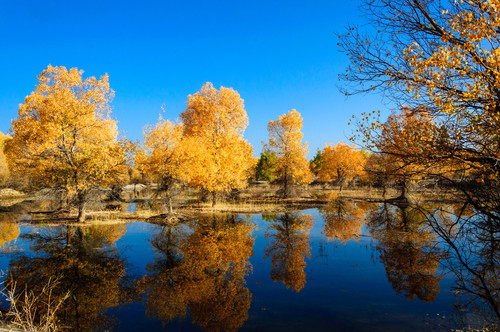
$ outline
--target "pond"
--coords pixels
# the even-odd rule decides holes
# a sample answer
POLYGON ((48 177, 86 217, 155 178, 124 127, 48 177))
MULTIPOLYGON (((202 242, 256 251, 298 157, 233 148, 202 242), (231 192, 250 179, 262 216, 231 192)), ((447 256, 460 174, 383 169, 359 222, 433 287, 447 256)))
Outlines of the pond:
MULTIPOLYGON (((202 214, 197 220, 174 226, 164 226, 140 222, 96 226, 40 226, 0 223, 1 248, 0 265, 7 286, 16 283, 16 292, 21 295, 26 288, 47 304, 49 292, 43 292, 43 286, 52 285, 50 294, 53 305, 69 291, 69 296, 58 309, 59 327, 71 330, 167 331, 284 331, 447 331, 465 326, 484 325, 496 319, 494 311, 499 295, 493 295, 493 302, 471 300, 464 288, 473 281, 464 274, 467 268, 458 271, 457 261, 436 229, 426 227, 421 214, 410 209, 401 209, 388 205, 335 202, 323 208, 271 215, 202 214)), ((498 289, 498 280, 494 277, 488 279, 493 289, 498 289)), ((47 309, 39 300, 37 312, 47 309)))

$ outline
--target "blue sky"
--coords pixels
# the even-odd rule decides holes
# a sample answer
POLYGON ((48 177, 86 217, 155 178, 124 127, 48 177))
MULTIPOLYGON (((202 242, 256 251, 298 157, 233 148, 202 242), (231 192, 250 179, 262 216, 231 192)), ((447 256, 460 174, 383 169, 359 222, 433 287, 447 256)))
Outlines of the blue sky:
POLYGON ((294 108, 302 114, 304 121, 304 139, 309 142, 310 157, 326 143, 344 140, 350 135, 349 118, 364 111, 384 108, 378 95, 345 97, 338 90, 338 74, 344 72, 348 64, 347 56, 338 50, 336 33, 342 33, 346 25, 361 22, 357 0, 333 1, 157 1, 19 1, 3 1, 0 13, 0 61, 2 65, 0 85, 0 132, 9 132, 11 120, 17 116, 18 106, 37 84, 36 78, 47 65, 74 67, 85 70, 84 77, 109 73, 111 86, 117 93, 113 101, 113 115, 124 135, 132 139, 141 139, 144 126, 156 122, 164 104, 164 118, 176 119, 185 108, 187 96, 198 91, 205 82, 212 82, 215 87, 225 86, 234 88, 243 97, 250 122, 244 136, 253 145, 256 156, 262 149, 261 141, 267 141, 267 122, 294 108))

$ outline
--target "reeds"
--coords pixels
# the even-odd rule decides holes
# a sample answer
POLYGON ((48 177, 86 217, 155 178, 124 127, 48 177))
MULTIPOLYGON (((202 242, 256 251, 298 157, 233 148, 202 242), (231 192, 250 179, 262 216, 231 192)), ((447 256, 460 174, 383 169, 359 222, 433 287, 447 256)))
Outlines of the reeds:
POLYGON ((58 320, 56 314, 66 300, 70 295, 69 291, 61 297, 57 297, 53 295, 54 289, 59 285, 59 280, 50 278, 43 287, 40 293, 36 294, 31 290, 26 289, 16 295, 16 283, 8 289, 4 287, 2 294, 10 304, 8 311, 2 315, 4 319, 12 330, 35 332, 49 332, 59 330, 58 320))

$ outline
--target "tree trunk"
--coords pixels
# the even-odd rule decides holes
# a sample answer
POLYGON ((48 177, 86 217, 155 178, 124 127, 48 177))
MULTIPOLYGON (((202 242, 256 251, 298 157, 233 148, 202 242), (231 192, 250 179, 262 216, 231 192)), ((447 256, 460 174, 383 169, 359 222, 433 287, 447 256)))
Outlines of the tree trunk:
POLYGON ((77 221, 80 222, 84 222, 86 217, 86 199, 87 193, 86 191, 82 191, 78 193, 78 214, 77 221))
POLYGON ((73 227, 69 226, 66 226, 66 248, 70 248, 72 243, 73 233, 73 227))
POLYGON ((399 198, 405 198, 406 200, 407 196, 407 184, 405 179, 404 181, 403 179, 402 184, 401 194, 399 198))
POLYGON ((214 192, 216 191, 212 192, 212 206, 213 208, 216 204, 216 197, 217 199, 216 194, 216 192, 214 192))
POLYGON ((84 204, 80 204, 79 207, 77 221, 80 222, 84 222, 86 218, 86 213, 84 204))
POLYGON ((286 171, 285 169, 284 183, 283 194, 284 199, 285 198, 289 198, 291 197, 290 186, 290 182, 287 169, 286 171))
POLYGON ((168 208, 169 214, 173 214, 173 210, 172 201, 171 195, 167 193, 167 198, 168 208))
POLYGON ((60 205, 58 210, 61 211, 66 210, 69 205, 69 195, 68 195, 66 190, 62 190, 60 200, 60 205))

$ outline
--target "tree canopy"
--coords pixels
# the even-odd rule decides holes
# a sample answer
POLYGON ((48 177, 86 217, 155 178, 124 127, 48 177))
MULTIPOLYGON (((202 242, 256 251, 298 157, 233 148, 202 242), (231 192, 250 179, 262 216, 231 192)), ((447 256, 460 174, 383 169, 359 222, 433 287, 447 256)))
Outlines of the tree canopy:
POLYGON ((32 185, 54 186, 63 188, 71 195, 77 195, 80 202, 79 220, 84 218, 83 207, 86 191, 93 186, 102 186, 113 181, 120 173, 125 162, 125 155, 119 141, 116 121, 111 118, 110 102, 115 92, 110 88, 107 74, 98 79, 94 77, 82 78, 83 71, 73 68, 68 70, 64 67, 54 67, 49 65, 38 78, 38 85, 19 107, 18 116, 12 123, 11 134, 12 138, 7 142, 6 151, 12 173, 29 179, 32 185))
POLYGON ((172 212, 171 194, 170 193, 175 180, 181 177, 182 164, 180 148, 184 128, 182 124, 177 124, 168 120, 160 118, 158 122, 155 126, 148 126, 144 131, 144 149, 139 150, 135 155, 136 166, 140 173, 146 174, 157 182, 158 188, 165 191, 168 200, 170 212, 172 212))
POLYGON ((335 145, 332 144, 328 145, 323 149, 322 154, 323 162, 321 168, 318 173, 319 179, 322 181, 337 181, 340 186, 340 190, 342 190, 344 183, 351 180, 356 177, 361 177, 364 173, 366 158, 362 153, 362 152, 344 143, 341 142, 335 145))
POLYGON ((285 197, 289 196, 290 186, 294 184, 308 184, 311 180, 312 176, 306 156, 308 149, 307 142, 302 142, 303 135, 302 131, 302 118, 299 112, 293 109, 286 114, 281 115, 277 120, 272 120, 268 123, 269 141, 265 148, 274 153, 278 158, 276 170, 278 181, 283 184, 283 192, 285 197))
POLYGON ((211 83, 206 83, 199 92, 188 96, 187 109, 180 115, 184 125, 184 130, 181 149, 183 161, 180 178, 196 188, 205 190, 212 193, 215 205, 215 193, 247 187, 247 181, 255 164, 252 147, 243 137, 244 131, 248 124, 248 120, 243 101, 237 92, 231 88, 222 87, 218 90, 213 87, 211 83))
POLYGON ((271 182, 275 180, 276 176, 276 171, 277 157, 275 153, 266 149, 261 153, 261 154, 256 166, 256 172, 255 176, 257 181, 269 181, 271 182))
MULTIPOLYGON (((366 0, 362 7, 374 33, 363 33, 358 27, 350 27, 347 33, 340 37, 340 45, 350 58, 351 62, 346 74, 341 76, 345 83, 344 90, 347 94, 374 91, 379 91, 398 104, 407 104, 413 110, 427 114, 436 124, 439 129, 424 145, 428 149, 427 160, 439 160, 444 163, 461 161, 463 168, 473 168, 477 180, 486 183, 489 188, 498 188, 500 145, 498 134, 500 126, 500 54, 498 50, 500 40, 499 1, 447 1, 382 0, 370 1, 366 0)), ((499 210, 498 195, 486 195, 482 192, 470 192, 470 186, 453 183, 463 191, 475 207, 484 210, 499 210)), ((453 182, 445 173, 439 176, 453 182)), ((495 189, 486 192, 499 192, 495 189)))
POLYGON ((5 144, 8 138, 7 136, 0 132, 0 185, 4 183, 7 179, 9 173, 8 170, 8 166, 6 157, 4 151, 5 144))

